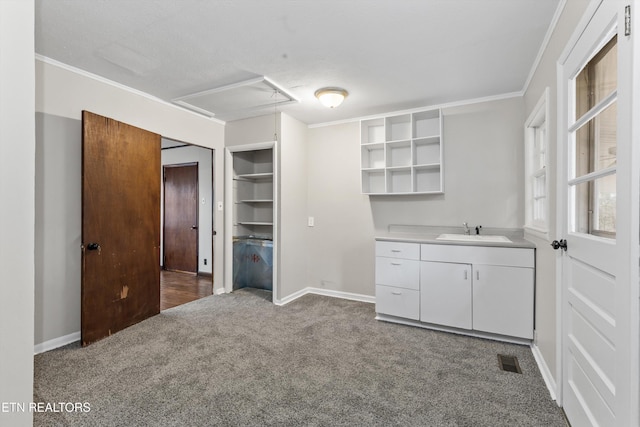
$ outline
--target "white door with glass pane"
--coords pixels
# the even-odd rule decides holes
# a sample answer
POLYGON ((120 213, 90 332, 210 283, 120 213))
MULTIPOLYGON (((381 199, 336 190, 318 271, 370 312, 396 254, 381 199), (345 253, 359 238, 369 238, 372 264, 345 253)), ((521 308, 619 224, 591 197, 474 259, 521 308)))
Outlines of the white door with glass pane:
POLYGON ((629 334, 633 310, 629 301, 631 286, 625 272, 629 267, 630 217, 620 200, 631 196, 631 186, 628 178, 631 165, 630 114, 631 67, 627 61, 631 51, 630 38, 624 35, 624 5, 621 1, 603 0, 565 58, 560 61, 558 94, 560 98, 559 121, 559 232, 566 241, 561 259, 562 293, 561 301, 562 321, 561 345, 562 365, 561 402, 571 424, 575 426, 626 426, 635 424, 638 403, 632 397, 638 379, 629 377, 636 369, 633 359, 635 354, 629 334))

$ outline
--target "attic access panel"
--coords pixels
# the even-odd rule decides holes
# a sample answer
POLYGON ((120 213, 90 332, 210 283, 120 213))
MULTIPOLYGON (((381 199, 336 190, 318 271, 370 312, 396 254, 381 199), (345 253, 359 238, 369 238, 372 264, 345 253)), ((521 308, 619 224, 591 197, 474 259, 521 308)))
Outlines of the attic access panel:
POLYGON ((222 120, 230 120, 247 117, 258 111, 276 107, 300 101, 297 98, 263 75, 257 78, 215 88, 176 98, 171 101, 175 103, 189 109, 211 117, 215 117, 222 120))

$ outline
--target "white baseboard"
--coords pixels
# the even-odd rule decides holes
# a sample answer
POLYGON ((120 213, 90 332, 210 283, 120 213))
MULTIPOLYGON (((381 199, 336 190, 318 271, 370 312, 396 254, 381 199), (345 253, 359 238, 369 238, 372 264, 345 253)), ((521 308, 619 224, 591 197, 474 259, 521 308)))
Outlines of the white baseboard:
POLYGON ((531 350, 540 372, 550 393, 552 399, 557 401, 556 396, 557 396, 556 391, 556 382, 552 374, 537 345, 531 343, 531 350))
POLYGON ((369 303, 375 303, 375 297, 371 296, 353 293, 318 288, 308 287, 303 289, 274 302, 275 304, 280 306, 285 305, 307 294, 314 294, 357 301, 369 303))
POLYGON ((34 346, 34 354, 37 354, 52 350, 66 345, 81 340, 81 335, 80 331, 67 335, 49 340, 34 346))

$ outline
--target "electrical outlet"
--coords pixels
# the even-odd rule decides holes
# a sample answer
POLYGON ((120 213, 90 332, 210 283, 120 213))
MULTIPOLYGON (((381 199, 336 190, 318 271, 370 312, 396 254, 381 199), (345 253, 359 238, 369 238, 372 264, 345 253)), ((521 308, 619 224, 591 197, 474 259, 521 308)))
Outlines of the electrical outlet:
POLYGON ((310 227, 314 227, 314 217, 308 217, 308 226, 310 227))

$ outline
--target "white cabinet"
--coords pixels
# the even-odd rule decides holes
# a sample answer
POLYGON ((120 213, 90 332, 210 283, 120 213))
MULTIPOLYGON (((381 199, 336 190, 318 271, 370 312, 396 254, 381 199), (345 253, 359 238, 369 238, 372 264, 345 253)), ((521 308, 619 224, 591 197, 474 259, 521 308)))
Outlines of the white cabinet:
POLYGON ((442 134, 442 116, 439 108, 420 112, 363 120, 361 122, 361 158, 362 192, 366 194, 398 194, 443 193, 442 134))
POLYGON ((421 271, 421 321, 484 332, 529 339, 533 339, 534 279, 534 250, 522 248, 507 248, 422 244, 421 249, 421 259, 423 263, 421 271), (429 305, 426 299, 442 299, 442 307, 434 301, 429 305))
POLYGON ((472 289, 471 284, 472 276, 471 265, 467 264, 434 262, 421 262, 420 315, 420 320, 424 322, 466 329, 472 329, 472 289))
POLYGON ((534 270, 530 268, 509 267, 488 265, 474 266, 473 285, 473 329, 475 330, 530 339, 533 339, 534 277, 534 270))
POLYGON ((420 277, 419 244, 388 242, 376 242, 376 262, 375 266, 376 290, 376 312, 383 314, 415 320, 419 320, 420 284, 420 277))
POLYGON ((419 321, 412 323, 418 326, 452 328, 459 332, 464 331, 499 337, 510 337, 529 340, 533 338, 534 290, 534 275, 535 256, 534 249, 426 244, 384 241, 377 241, 376 246, 376 311, 382 319, 396 321, 398 319, 385 319, 384 315, 419 321))

